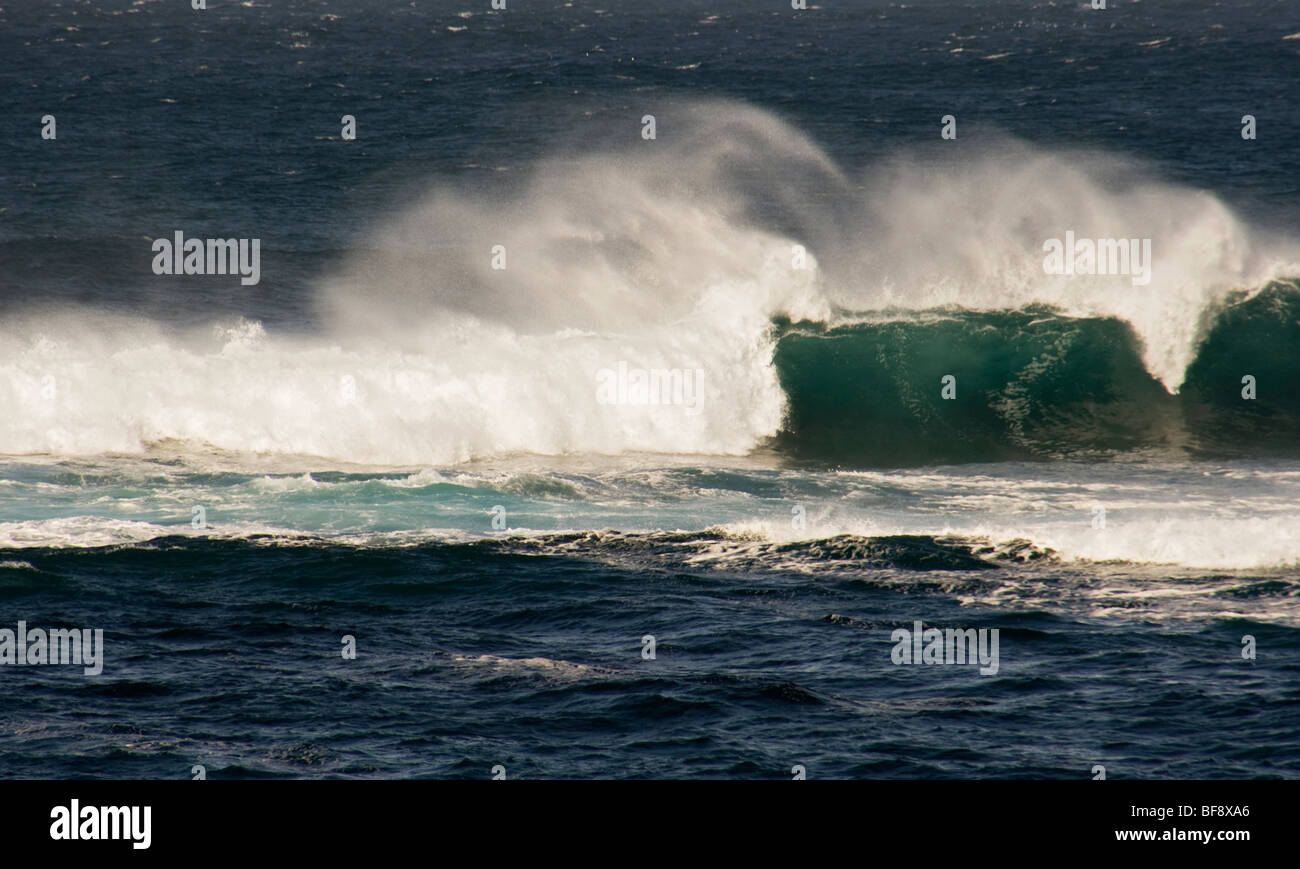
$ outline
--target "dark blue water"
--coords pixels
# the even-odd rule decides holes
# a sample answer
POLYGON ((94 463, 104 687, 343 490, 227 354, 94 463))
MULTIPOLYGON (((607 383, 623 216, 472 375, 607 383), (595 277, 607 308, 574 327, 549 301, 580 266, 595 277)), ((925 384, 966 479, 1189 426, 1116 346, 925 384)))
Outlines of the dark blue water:
POLYGON ((0 626, 102 628, 104 668, 0 665, 0 776, 186 778, 201 764, 209 777, 490 777, 498 764, 509 778, 791 777, 1029 778, 1216 778, 1295 777, 1300 770, 1300 515, 1297 221, 1300 216, 1300 6, 1281 0, 1084 4, 852 1, 796 13, 780 2, 534 2, 313 2, 251 3, 11 2, 0 20, 0 626), (1051 284, 1037 270, 1039 241, 1067 230, 1156 238, 1153 283, 1051 284), (704 410, 594 407, 590 370, 619 361, 707 372, 704 410), (150 242, 179 230, 190 237, 261 238, 261 279, 153 275, 150 242), (999 631, 999 667, 895 665, 891 632, 914 625, 999 631), (817 278, 785 273, 791 242, 816 256, 817 278), (501 276, 487 270, 487 249, 501 240, 513 259, 501 276), (957 401, 940 397, 940 377, 957 376, 957 401), (340 138, 343 114, 357 117, 357 140, 340 138), (40 138, 42 115, 56 115, 57 139, 40 138), (958 139, 939 138, 945 114, 957 117, 958 139), (1257 117, 1258 139, 1241 138, 1243 114, 1257 117), (657 139, 641 138, 644 114, 656 115, 657 139))
MULTIPOLYGON (((680 564, 617 566, 604 561, 618 544, 587 543, 593 555, 494 544, 360 551, 343 547, 161 541, 150 546, 97 552, 39 551, 24 556, 40 567, 6 580, 5 606, 36 623, 63 621, 73 611, 108 625, 106 677, 32 670, 5 674, 23 685, 5 715, 4 769, 12 776, 183 777, 198 762, 213 776, 412 776, 485 778, 500 763, 511 777, 784 777, 798 763, 813 777, 1088 777, 1098 762, 1114 777, 1243 777, 1292 775, 1300 757, 1293 741, 1297 629, 1230 617, 1174 625, 1142 620, 1117 628, 1031 606, 962 608, 953 597, 1009 585, 1016 570, 900 572, 883 563, 834 576, 766 569, 692 570, 680 564), (894 666, 888 634, 910 613, 941 627, 999 627, 1001 670, 985 677, 970 667, 894 666), (1245 663, 1237 653, 1243 633, 1257 636, 1261 660, 1245 663), (357 637, 357 660, 341 660, 340 636, 357 637), (655 660, 642 659, 642 636, 657 637, 655 660)), ((1219 592, 1232 597, 1296 595, 1296 581, 1277 578, 1219 592)))

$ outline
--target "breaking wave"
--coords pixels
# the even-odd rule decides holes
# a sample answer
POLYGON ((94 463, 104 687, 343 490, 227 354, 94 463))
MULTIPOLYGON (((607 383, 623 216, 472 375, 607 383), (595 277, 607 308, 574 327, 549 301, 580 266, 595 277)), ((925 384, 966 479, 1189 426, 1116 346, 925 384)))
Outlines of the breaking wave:
POLYGON ((312 336, 269 333, 254 320, 215 324, 189 333, 89 310, 27 311, 0 324, 0 454, 135 454, 166 443, 252 454, 306 455, 371 465, 442 465, 507 454, 657 453, 739 455, 773 442, 796 456, 875 464, 1107 453, 1137 449, 1293 452, 1297 398, 1283 384, 1298 371, 1295 284, 1277 281, 1300 272, 1295 242, 1249 227, 1213 195, 1154 181, 1150 172, 1103 155, 1044 151, 1016 141, 958 158, 883 159, 862 175, 847 172, 805 135, 766 112, 733 103, 691 103, 661 112, 659 140, 566 154, 538 163, 528 177, 486 192, 447 182, 358 242, 346 264, 317 283, 324 328, 312 336), (1043 274, 1042 242, 1069 230, 1081 237, 1152 238, 1151 283, 1135 287, 1128 276, 1072 278, 1043 274), (598 401, 597 377, 622 365, 631 371, 700 371, 698 406, 598 401), (957 400, 940 400, 939 376, 957 377, 957 400), (1245 373, 1259 381, 1255 403, 1239 397, 1245 373))

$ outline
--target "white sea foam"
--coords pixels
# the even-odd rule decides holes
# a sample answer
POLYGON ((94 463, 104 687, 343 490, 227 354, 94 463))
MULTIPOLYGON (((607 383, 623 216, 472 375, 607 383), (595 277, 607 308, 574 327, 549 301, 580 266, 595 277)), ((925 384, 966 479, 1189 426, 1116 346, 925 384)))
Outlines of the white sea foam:
POLYGON ((166 443, 249 456, 304 455, 372 465, 444 465, 507 454, 744 454, 780 428, 785 402, 772 362, 771 315, 830 321, 834 310, 926 309, 946 305, 993 310, 1043 302, 1075 315, 1119 317, 1134 325, 1150 373, 1175 390, 1192 355, 1202 312, 1231 289, 1253 289, 1280 272, 1299 271, 1293 245, 1255 233, 1209 193, 1175 187, 1097 155, 1046 152, 1012 142, 950 164, 888 159, 855 180, 801 133, 758 109, 724 103, 680 107, 671 134, 628 150, 540 162, 525 182, 494 197, 438 184, 418 206, 375 229, 347 264, 318 282, 327 329, 312 337, 269 334, 257 323, 237 320, 185 334, 88 310, 8 317, 0 335, 0 454, 131 454, 166 443), (1067 230, 1089 237, 1140 237, 1153 239, 1152 284, 1136 289, 1124 278, 1045 276, 1040 243, 1067 230), (672 406, 599 403, 595 374, 621 362, 635 369, 702 369, 700 414, 672 406), (794 245, 807 246, 810 269, 792 268, 794 245), (492 269, 492 246, 505 248, 507 269, 492 269))

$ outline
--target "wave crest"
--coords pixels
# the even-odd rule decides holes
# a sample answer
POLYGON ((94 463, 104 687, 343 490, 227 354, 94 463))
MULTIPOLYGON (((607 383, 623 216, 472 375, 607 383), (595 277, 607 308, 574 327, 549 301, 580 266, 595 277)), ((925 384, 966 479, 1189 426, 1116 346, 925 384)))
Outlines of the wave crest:
MULTIPOLYGON (((1071 413, 1105 405, 1108 414, 1092 427, 1111 425, 1120 404, 1099 399, 1109 389, 1130 405, 1119 427, 1138 421, 1138 405, 1180 387, 1213 312, 1236 290, 1251 294, 1296 260, 1293 241, 1264 238, 1209 194, 1152 182, 1136 168, 1096 155, 1046 152, 1008 141, 980 154, 963 145, 961 159, 886 160, 856 179, 803 134, 762 110, 732 103, 686 103, 662 107, 657 138, 543 160, 528 176, 489 190, 445 183, 365 238, 345 265, 318 283, 326 329, 314 336, 272 335, 245 321, 187 334, 87 311, 10 318, 0 333, 0 454, 138 452, 168 440, 234 452, 312 455, 373 465, 450 464, 494 455, 643 452, 733 455, 749 452, 781 432, 808 431, 810 395, 843 393, 833 384, 847 376, 834 359, 796 372, 787 364, 799 339, 780 337, 772 318, 840 327, 847 312, 962 308, 982 312, 1037 310, 1118 324, 1053 328, 1059 352, 1086 355, 1123 376, 1093 385, 1071 413), (1042 240, 1068 230, 1084 235, 1152 237, 1155 263, 1151 285, 1134 288, 1126 277, 1064 278, 1042 274, 1042 240), (601 402, 597 378, 621 364, 636 372, 702 370, 700 414, 673 403, 601 402), (1078 342, 1098 339, 1118 355, 1107 361, 1078 342)), ((1076 417, 1047 407, 1022 368, 1003 387, 1003 427, 983 432, 1018 451, 1025 419, 1067 430, 1076 417)), ((972 366, 987 365, 986 378, 1003 376, 998 340, 979 345, 969 334, 972 366)), ((868 407, 846 407, 834 428, 899 422, 868 407)), ((864 374, 900 389, 907 371, 864 374)), ((917 371, 914 389, 929 388, 928 374, 917 371)))

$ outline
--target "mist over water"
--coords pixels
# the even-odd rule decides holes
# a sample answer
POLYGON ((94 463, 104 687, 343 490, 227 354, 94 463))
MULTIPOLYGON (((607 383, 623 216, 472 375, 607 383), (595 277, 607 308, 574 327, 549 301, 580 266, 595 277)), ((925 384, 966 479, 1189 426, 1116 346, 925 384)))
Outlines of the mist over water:
MULTIPOLYGON (((1144 369, 1169 392, 1177 391, 1207 329, 1232 292, 1239 303, 1277 278, 1300 273, 1295 241, 1253 230, 1212 194, 1151 180, 1151 172, 1106 154, 1050 150, 1009 139, 965 151, 960 161, 886 155, 857 176, 841 168, 816 143, 771 113, 735 102, 680 102, 660 114, 661 138, 538 161, 523 177, 508 177, 488 192, 438 180, 417 204, 361 235, 348 259, 315 281, 322 328, 312 335, 268 331, 258 320, 228 319, 187 330, 85 309, 6 318, 0 350, 0 400, 17 410, 0 423, 0 452, 62 454, 137 452, 167 441, 237 452, 314 456, 368 465, 446 464, 501 455, 641 452, 730 455, 751 451, 782 431, 791 402, 777 374, 775 318, 835 326, 904 319, 925 311, 1015 311, 1038 305, 1055 317, 1116 319, 1133 330, 1144 369), (1128 275, 1068 277, 1044 274, 1042 244, 1068 231, 1080 237, 1152 238, 1151 283, 1136 287, 1128 275), (601 405, 596 399, 597 372, 618 367, 702 371, 699 414, 669 405, 601 405)), ((800 386, 813 392, 820 374, 806 372, 800 386)))

